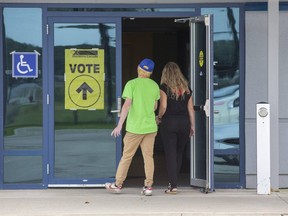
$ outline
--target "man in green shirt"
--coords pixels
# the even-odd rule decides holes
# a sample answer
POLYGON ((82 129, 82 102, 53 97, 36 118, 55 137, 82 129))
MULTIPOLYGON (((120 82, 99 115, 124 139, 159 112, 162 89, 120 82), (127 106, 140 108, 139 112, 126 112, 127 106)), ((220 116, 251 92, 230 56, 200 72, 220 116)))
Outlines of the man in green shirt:
POLYGON ((127 176, 128 171, 133 158, 139 146, 140 146, 144 160, 144 167, 146 179, 145 178, 142 194, 148 196, 152 196, 152 189, 154 170, 154 161, 153 157, 154 147, 154 143, 157 132, 157 125, 155 119, 155 110, 157 109, 158 101, 160 97, 160 92, 158 84, 151 79, 150 78, 154 68, 154 62, 149 59, 143 59, 138 66, 137 70, 138 74, 138 77, 127 82, 124 89, 122 96, 125 101, 122 107, 120 118, 117 127, 112 131, 111 135, 115 137, 120 136, 123 124, 127 116, 126 127, 126 133, 123 140, 124 144, 123 154, 116 173, 116 183, 106 183, 105 185, 106 189, 116 193, 120 193, 124 182, 127 176))

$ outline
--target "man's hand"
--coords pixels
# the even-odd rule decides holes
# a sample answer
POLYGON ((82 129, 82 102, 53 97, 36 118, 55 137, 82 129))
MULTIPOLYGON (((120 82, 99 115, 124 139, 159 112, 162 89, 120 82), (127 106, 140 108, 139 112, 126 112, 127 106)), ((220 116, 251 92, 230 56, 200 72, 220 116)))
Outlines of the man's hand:
POLYGON ((121 135, 122 126, 121 128, 121 126, 118 126, 111 132, 111 136, 114 136, 115 138, 121 135))

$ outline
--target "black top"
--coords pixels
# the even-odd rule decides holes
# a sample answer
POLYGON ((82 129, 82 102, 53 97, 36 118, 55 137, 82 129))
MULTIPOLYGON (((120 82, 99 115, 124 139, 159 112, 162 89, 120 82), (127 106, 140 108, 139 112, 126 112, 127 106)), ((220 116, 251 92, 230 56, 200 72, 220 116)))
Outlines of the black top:
POLYGON ((187 105, 192 93, 191 89, 189 87, 190 93, 186 92, 185 91, 184 96, 179 96, 177 100, 176 101, 176 96, 172 97, 171 92, 171 90, 168 91, 168 87, 169 88, 166 84, 161 84, 160 87, 160 89, 166 93, 167 97, 167 106, 166 111, 163 117, 181 117, 179 116, 188 117, 189 115, 187 105))

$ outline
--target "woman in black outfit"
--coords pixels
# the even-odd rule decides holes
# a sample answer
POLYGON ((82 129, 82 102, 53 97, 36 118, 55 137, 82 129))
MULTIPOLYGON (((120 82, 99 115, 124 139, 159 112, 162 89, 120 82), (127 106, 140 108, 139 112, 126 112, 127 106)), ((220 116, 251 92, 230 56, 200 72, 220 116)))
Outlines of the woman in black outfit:
POLYGON ((173 62, 168 62, 163 69, 162 73, 160 89, 160 101, 159 112, 156 120, 158 124, 161 123, 161 126, 159 130, 163 144, 165 153, 167 170, 169 182, 168 188, 165 193, 177 194, 177 180, 181 168, 183 155, 186 144, 188 143, 190 138, 194 133, 194 113, 192 93, 191 89, 189 87, 188 82, 184 77, 178 65, 173 62))

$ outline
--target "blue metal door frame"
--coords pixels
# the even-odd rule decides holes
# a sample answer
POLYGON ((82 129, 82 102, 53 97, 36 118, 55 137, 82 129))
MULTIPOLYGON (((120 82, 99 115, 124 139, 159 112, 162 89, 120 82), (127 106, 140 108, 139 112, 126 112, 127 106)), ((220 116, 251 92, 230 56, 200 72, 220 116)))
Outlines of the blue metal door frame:
MULTIPOLYGON (((146 4, 133 4, 129 5, 113 4, 103 4, 99 5, 87 4, 17 4, 11 4, 0 4, 1 14, 3 7, 38 7, 43 9, 43 16, 42 14, 43 22, 43 50, 42 54, 43 62, 43 80, 47 80, 43 82, 43 100, 50 93, 52 78, 49 78, 49 72, 48 68, 50 56, 48 56, 48 38, 46 32, 46 25, 49 17, 71 17, 76 20, 79 17, 106 17, 115 18, 121 29, 121 21, 122 17, 132 17, 153 18, 160 17, 158 18, 172 17, 179 18, 195 16, 199 16, 200 14, 201 7, 236 7, 243 8, 245 4, 183 4, 160 4, 156 5, 146 4), (49 8, 111 8, 119 9, 124 8, 185 8, 185 7, 195 8, 195 13, 189 12, 147 12, 143 11, 139 12, 133 12, 129 11, 121 12, 120 10, 116 12, 104 12, 100 11, 96 13, 94 12, 66 12, 48 11, 49 8)), ((43 155, 43 183, 42 187, 47 187, 48 185, 47 164, 49 164, 49 155, 54 152, 50 152, 48 148, 50 136, 51 126, 45 125, 43 132, 43 149, 41 154, 43 155)), ((3 106, 0 106, 0 136, 1 140, 0 147, 0 188, 7 187, 3 184, 4 178, 4 155, 5 155, 3 142, 4 132, 4 125, 3 106)), ((119 81, 120 85, 116 85, 120 88, 117 88, 117 96, 121 96, 121 82, 122 76, 121 65, 122 63, 121 58, 121 30, 120 32, 120 37, 116 56, 118 60, 117 82, 119 81)), ((240 150, 240 154, 242 157, 240 168, 240 174, 243 173, 240 177, 240 187, 245 185, 245 172, 244 161, 245 149, 243 146, 240 150)), ((4 71, 3 52, 3 47, 1 47, 0 58, 0 86, 3 86, 3 75, 4 71)), ((50 120, 50 113, 47 105, 43 105, 43 122, 47 124, 50 120)), ((240 25, 241 31, 241 42, 240 44, 244 44, 244 18, 241 20, 242 24, 240 25)), ((244 56, 243 45, 240 51, 241 56, 240 61, 242 71, 244 71, 244 56)), ((242 100, 240 112, 240 119, 243 119, 244 113, 244 100, 242 100)), ((242 120, 240 126, 240 137, 244 138, 244 125, 242 120)), ((18 188, 31 188, 34 186, 28 185, 23 185, 18 188)), ((241 81, 241 85, 244 86, 244 75, 240 77, 241 81)), ((0 94, 0 102, 4 102, 3 94, 0 94)), ((2 33, 0 36, 1 44, 4 39, 2 33)), ((242 90, 241 98, 244 99, 244 90, 242 90)), ((241 17, 244 17, 244 8, 241 13, 241 17)), ((120 153, 117 157, 117 161, 120 161, 120 153)), ((0 22, 3 23, 3 19, 0 15, 0 22)), ((0 29, 3 33, 3 27, 1 24, 0 29)), ((245 141, 240 141, 242 147, 245 141)), ((117 142, 121 142, 121 138, 119 138, 117 142)), ((50 96, 50 102, 52 99, 50 96)))
MULTIPOLYGON (((0 106, 0 188, 3 188, 4 172, 4 157, 2 153, 4 150, 4 144, 3 140, 4 134, 4 107, 2 106, 0 106)), ((3 61, 4 63, 3 54, 3 46, 1 46, 0 51, 0 86, 3 86, 4 84, 3 78, 4 76, 4 66, 3 61)), ((3 32, 3 27, 2 22, 3 24, 3 17, 1 12, 0 16, 0 24, 1 22, 0 28, 0 32, 2 32, 3 32)), ((1 92, 0 94, 0 104, 5 104, 3 103, 4 99, 3 96, 4 96, 1 92)), ((4 41, 4 35, 1 33, 0 36, 0 41, 4 41)), ((0 6, 0 11, 2 12, 3 11, 3 7, 0 6)))
MULTIPOLYGON (((56 22, 77 22, 107 22, 107 21, 116 23, 116 37, 117 41, 116 52, 117 69, 116 74, 116 98, 121 97, 122 91, 122 40, 121 36, 122 32, 122 17, 137 17, 146 18, 157 17, 161 18, 170 17, 183 17, 186 15, 195 16, 196 14, 179 12, 175 13, 151 12, 144 13, 134 12, 128 12, 124 13, 120 12, 115 13, 107 12, 96 13, 86 12, 48 12, 46 11, 42 20, 48 22, 43 25, 43 31, 46 32, 47 24, 49 24, 49 37, 45 34, 44 44, 46 44, 45 50, 43 47, 43 55, 46 54, 47 58, 44 57, 43 64, 46 70, 45 79, 49 81, 42 85, 44 89, 43 98, 46 99, 45 95, 49 95, 49 104, 44 106, 44 128, 45 132, 44 145, 44 152, 48 152, 44 155, 43 172, 44 176, 43 177, 46 188, 50 184, 60 185, 64 183, 61 180, 53 179, 52 172, 53 174, 53 166, 54 150, 52 143, 54 142, 54 112, 53 108, 54 104, 54 96, 53 92, 54 86, 53 73, 54 58, 52 54, 53 52, 53 31, 50 24, 56 22)), ((118 165, 122 152, 122 137, 118 137, 116 143, 117 146, 116 161, 118 165)), ((77 181, 70 179, 65 179, 65 184, 77 184, 77 181)), ((104 183, 110 179, 102 179, 100 183, 104 183)), ((197 14, 198 14, 201 10, 197 10, 197 14)))

